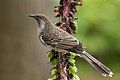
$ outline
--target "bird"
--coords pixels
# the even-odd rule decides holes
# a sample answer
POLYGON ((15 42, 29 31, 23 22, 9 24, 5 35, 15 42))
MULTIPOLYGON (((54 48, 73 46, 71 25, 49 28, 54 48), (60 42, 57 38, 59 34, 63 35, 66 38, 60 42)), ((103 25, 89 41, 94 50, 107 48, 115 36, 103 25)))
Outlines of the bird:
POLYGON ((60 28, 55 26, 48 17, 43 14, 29 14, 29 17, 31 17, 35 19, 36 19, 36 20, 38 24, 38 37, 40 41, 41 41, 43 45, 50 47, 52 49, 59 51, 66 51, 73 52, 80 55, 83 59, 84 59, 94 68, 104 76, 106 77, 107 76, 112 77, 113 73, 109 68, 95 58, 87 52, 85 51, 85 47, 83 43, 81 42, 76 38, 72 35, 60 28))

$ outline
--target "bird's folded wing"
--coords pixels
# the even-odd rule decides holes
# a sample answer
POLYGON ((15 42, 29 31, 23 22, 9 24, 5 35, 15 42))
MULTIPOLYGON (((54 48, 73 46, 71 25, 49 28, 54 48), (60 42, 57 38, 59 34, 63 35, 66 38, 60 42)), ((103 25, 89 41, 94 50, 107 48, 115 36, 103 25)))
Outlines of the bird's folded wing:
POLYGON ((52 34, 58 35, 53 38, 55 39, 51 41, 51 46, 56 47, 54 48, 65 49, 69 49, 79 45, 83 45, 82 46, 84 45, 77 40, 79 39, 77 39, 68 33, 60 29, 56 30, 60 32, 55 32, 52 34))

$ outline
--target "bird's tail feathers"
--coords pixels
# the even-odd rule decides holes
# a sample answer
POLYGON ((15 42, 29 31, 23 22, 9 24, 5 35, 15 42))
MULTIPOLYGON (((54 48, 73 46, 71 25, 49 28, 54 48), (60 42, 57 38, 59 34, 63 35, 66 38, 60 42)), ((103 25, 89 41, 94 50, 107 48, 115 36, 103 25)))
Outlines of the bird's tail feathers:
POLYGON ((102 75, 106 77, 107 76, 112 77, 113 73, 112 72, 109 68, 104 65, 99 61, 92 56, 88 53, 85 51, 81 52, 77 51, 82 57, 83 58, 90 64, 99 72, 103 74, 102 75))

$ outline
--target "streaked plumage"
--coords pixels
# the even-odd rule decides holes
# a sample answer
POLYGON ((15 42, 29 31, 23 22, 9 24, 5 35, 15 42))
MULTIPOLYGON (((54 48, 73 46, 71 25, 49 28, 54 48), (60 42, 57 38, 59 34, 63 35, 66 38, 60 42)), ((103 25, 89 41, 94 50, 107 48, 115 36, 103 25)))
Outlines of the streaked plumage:
POLYGON ((113 77, 112 76, 113 74, 109 68, 104 65, 88 53, 84 50, 84 46, 80 41, 70 34, 63 30, 58 27, 57 27, 44 15, 40 14, 36 14, 34 15, 30 15, 30 17, 34 17, 37 21, 39 26, 38 33, 39 38, 42 43, 47 46, 51 46, 52 48, 56 50, 56 49, 59 50, 57 49, 63 50, 70 51, 81 55, 82 57, 83 58, 94 67, 94 68, 105 76, 113 77))

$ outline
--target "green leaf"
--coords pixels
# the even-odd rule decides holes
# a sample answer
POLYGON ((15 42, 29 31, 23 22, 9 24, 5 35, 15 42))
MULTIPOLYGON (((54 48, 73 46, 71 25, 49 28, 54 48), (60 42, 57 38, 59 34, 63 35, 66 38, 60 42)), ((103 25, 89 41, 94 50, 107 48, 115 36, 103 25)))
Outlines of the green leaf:
POLYGON ((56 80, 56 75, 54 75, 53 78, 53 80, 56 80))
POLYGON ((56 57, 53 55, 50 59, 49 57, 49 62, 52 62, 56 57))
POLYGON ((75 74, 74 73, 73 78, 72 80, 80 80, 80 78, 75 74))
POLYGON ((76 54, 71 52, 69 58, 69 59, 77 57, 76 56, 76 54))
POLYGON ((49 58, 50 58, 54 55, 52 51, 49 51, 48 54, 47 54, 49 58))
POLYGON ((73 59, 69 59, 67 60, 71 63, 69 64, 75 65, 75 60, 73 59))
POLYGON ((53 75, 53 76, 57 74, 58 70, 56 69, 52 69, 51 71, 51 75, 53 75))
POLYGON ((56 65, 60 62, 56 59, 55 58, 52 62, 51 60, 51 65, 56 65))
POLYGON ((74 20, 74 25, 77 26, 77 22, 75 21, 74 20))
POLYGON ((77 70, 76 66, 69 66, 68 70, 70 74, 71 72, 72 74, 77 72, 77 70))

